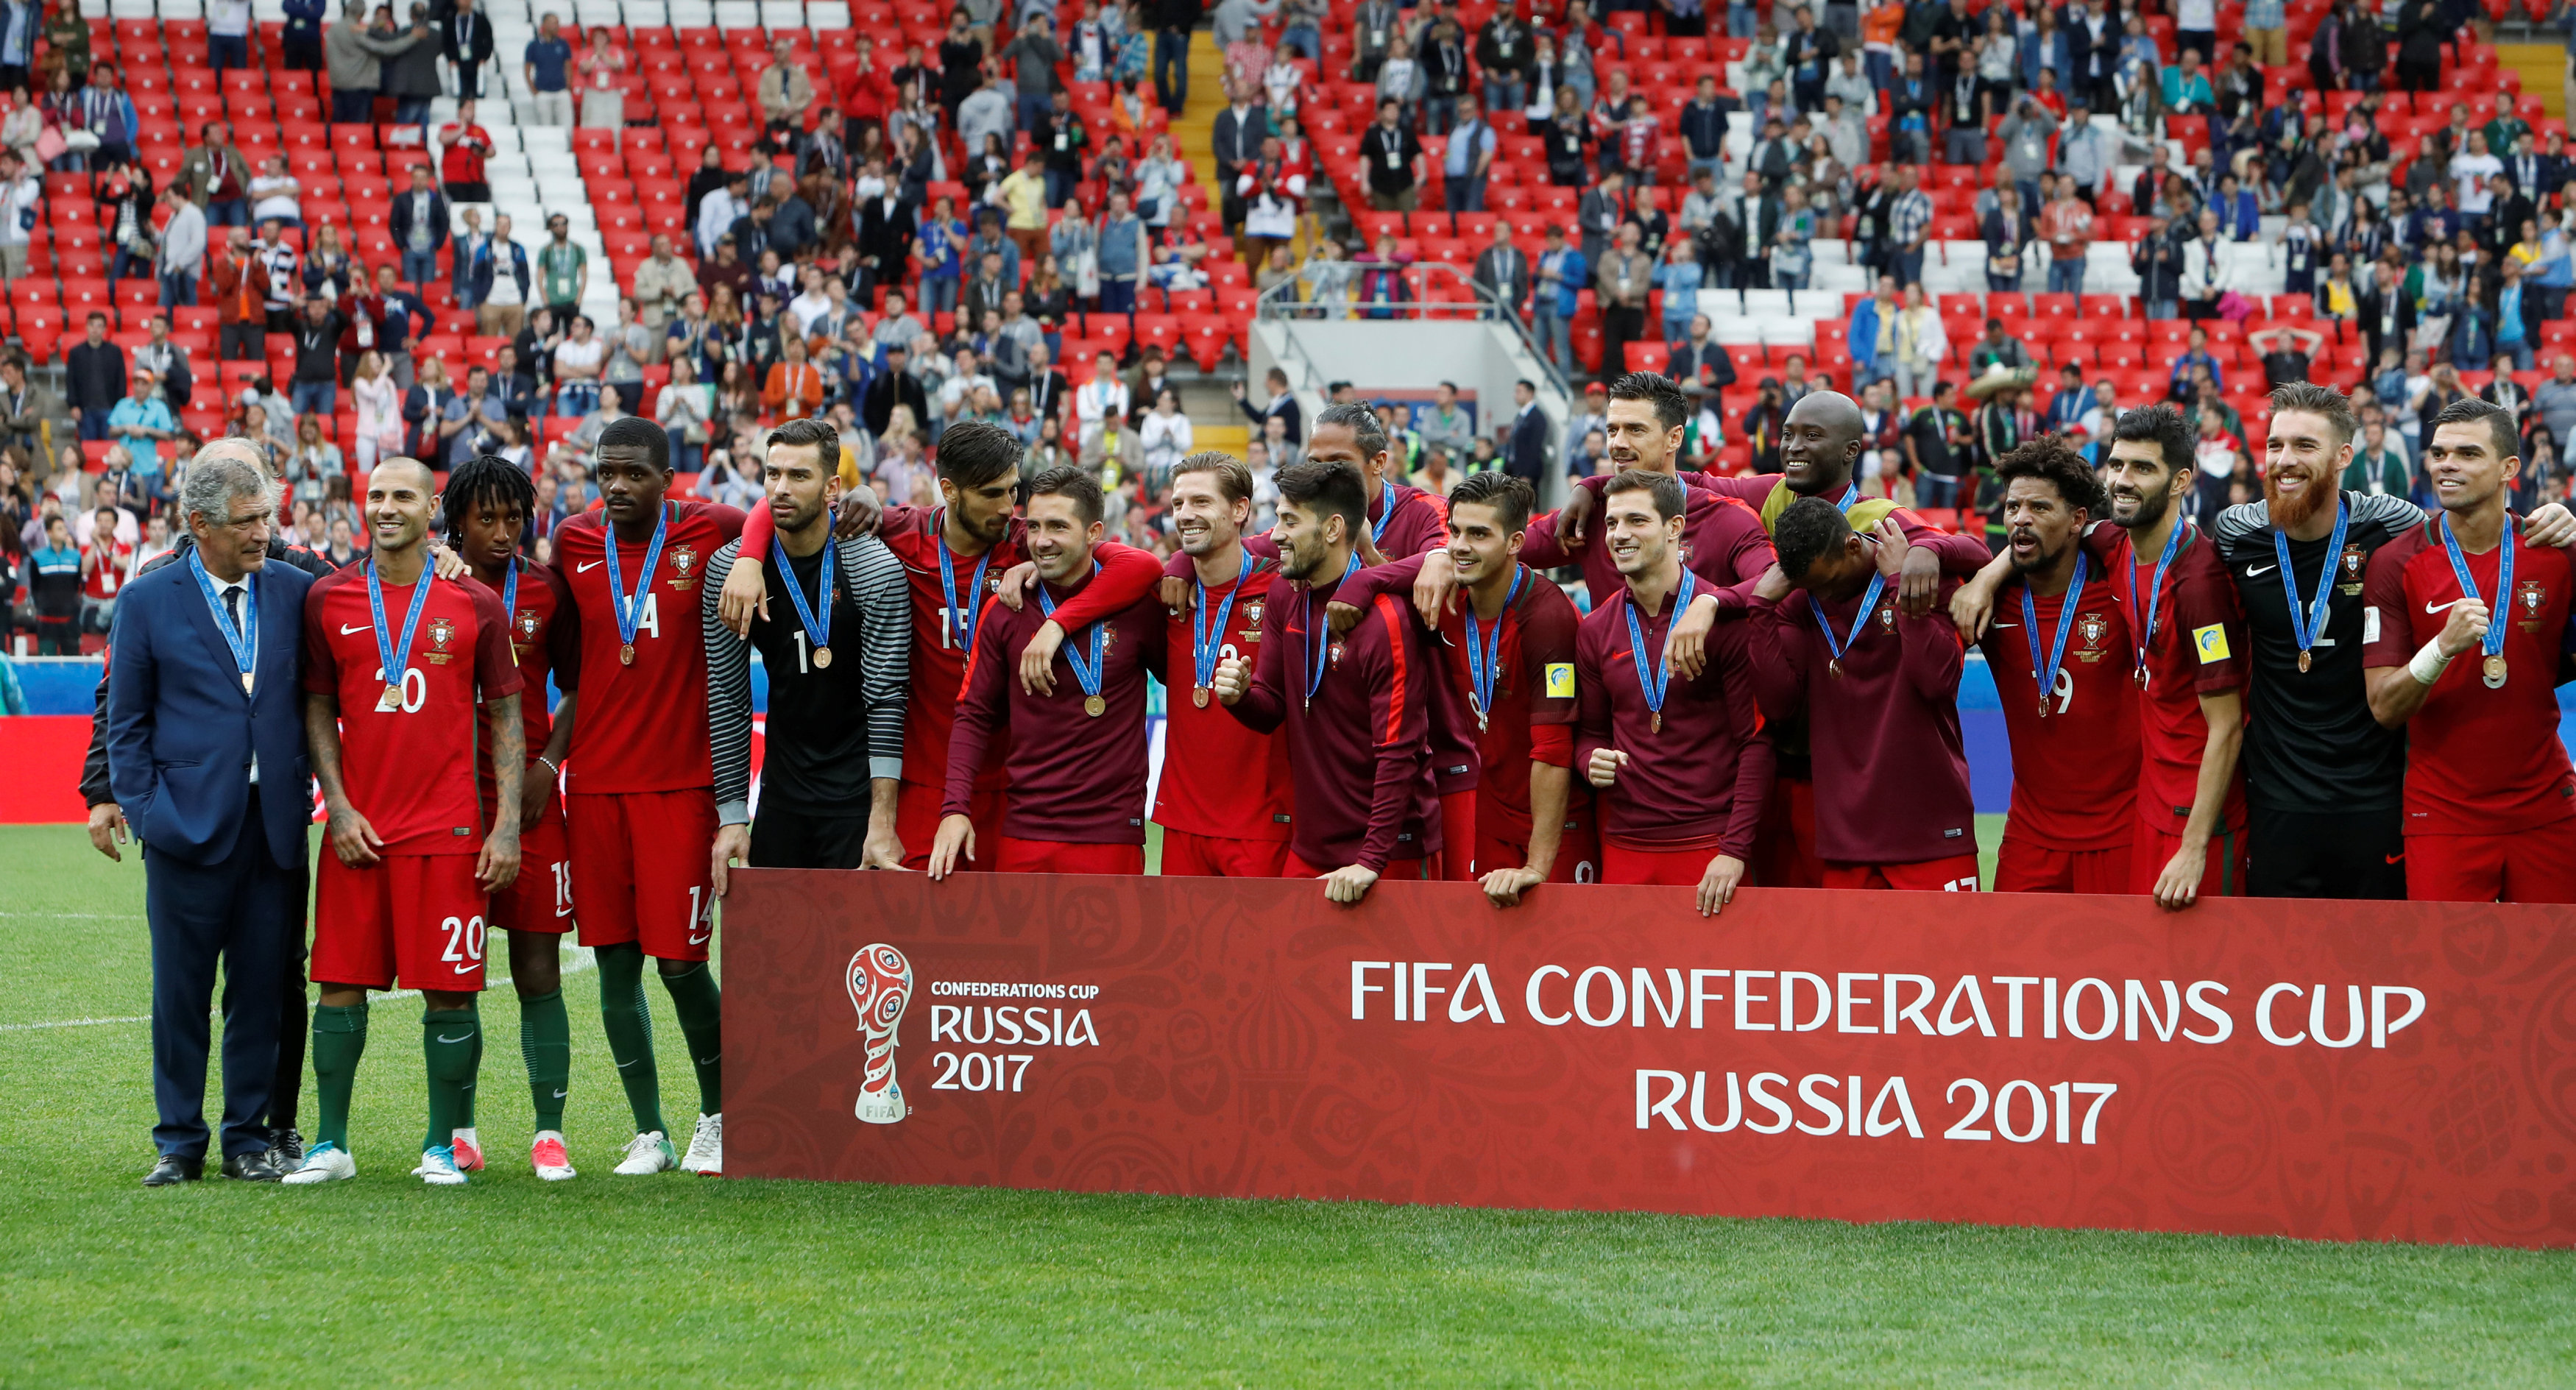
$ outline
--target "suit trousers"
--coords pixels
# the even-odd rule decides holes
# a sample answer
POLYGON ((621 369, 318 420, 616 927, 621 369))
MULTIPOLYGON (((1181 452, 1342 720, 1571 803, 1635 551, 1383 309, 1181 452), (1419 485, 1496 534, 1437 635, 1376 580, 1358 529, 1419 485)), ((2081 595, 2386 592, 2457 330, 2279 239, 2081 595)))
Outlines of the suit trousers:
POLYGON ((227 1157, 268 1147, 267 1120, 279 1062, 280 988, 292 956, 284 923, 301 919, 301 901, 287 901, 305 875, 275 865, 261 829, 259 789, 255 786, 235 844, 220 863, 192 865, 144 848, 147 876, 146 911, 153 961, 152 1040, 157 1149, 164 1154, 205 1158, 210 1136, 203 1108, 211 1037, 209 1013, 219 960, 226 978, 220 1004, 224 1015, 221 1153, 227 1157))

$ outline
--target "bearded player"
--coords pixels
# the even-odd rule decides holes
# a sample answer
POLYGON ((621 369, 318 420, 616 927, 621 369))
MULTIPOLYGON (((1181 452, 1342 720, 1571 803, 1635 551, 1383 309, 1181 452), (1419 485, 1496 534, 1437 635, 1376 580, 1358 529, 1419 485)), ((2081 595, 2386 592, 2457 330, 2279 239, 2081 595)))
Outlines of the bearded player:
POLYGON ((1049 690, 1033 690, 1015 677, 1018 660, 1036 630, 1097 581, 1105 502, 1096 477, 1081 468, 1058 465, 1031 479, 1025 544, 1039 572, 1036 599, 1015 612, 993 599, 981 619, 952 733, 945 809, 928 861, 932 879, 943 879, 979 853, 969 807, 988 742, 1005 726, 1014 732, 1006 761, 1007 785, 1000 841, 982 846, 1000 872, 1142 875, 1148 749, 1145 725, 1148 674, 1163 675, 1165 612, 1157 599, 1141 598, 1110 618, 1073 627, 1056 659, 1061 668, 1049 690))
POLYGON ((1887 596, 1905 571, 1907 541, 1900 522, 1885 517, 1868 536, 1854 531, 1844 511, 1826 498, 1805 496, 1783 510, 1774 529, 1781 573, 1764 579, 1749 621, 1754 684, 1766 718, 1805 720, 1815 773, 1815 836, 1826 888, 1976 891, 1978 876, 1972 802, 1956 704, 1964 654, 1946 613, 1905 616, 1887 596))
MULTIPOLYGON (((1448 540, 1444 499, 1391 479, 1399 472, 1383 422, 1365 405, 1344 402, 1320 411, 1307 442, 1307 461, 1353 466, 1364 482, 1367 509, 1363 527, 1354 538, 1355 552, 1364 566, 1382 564, 1391 559, 1439 552, 1448 540)), ((1446 848, 1435 869, 1439 876, 1460 882, 1472 877, 1474 842, 1466 827, 1472 826, 1479 764, 1465 692, 1436 668, 1423 683, 1430 705, 1430 743, 1434 776, 1443 813, 1446 848)))
POLYGON ((2377 549, 2366 571, 2365 671, 2372 714, 2382 726, 2408 734, 2403 826, 2407 897, 2420 901, 2576 903, 2576 779, 2561 740, 2555 686, 2569 675, 2562 655, 2569 616, 2571 567, 2567 551, 2530 545, 2507 506, 2507 485, 2521 470, 2514 417, 2500 406, 2470 397, 2439 412, 2425 453, 2425 470, 2443 510, 2377 549))
POLYGON ((1774 761, 1756 706, 1743 623, 1719 628, 1701 673, 1681 678, 1667 664, 1664 630, 1692 599, 1697 579, 1679 560, 1686 499, 1678 478, 1634 469, 1615 476, 1601 506, 1609 550, 1627 582, 1617 598, 1606 597, 1583 622, 1577 644, 1576 681, 1583 694, 1576 750, 1604 809, 1604 882, 1693 886, 1702 916, 1721 911, 1745 877, 1758 823, 1768 803, 1774 761))
POLYGON ((2056 436, 2044 436, 2017 447, 1997 463, 1993 475, 2003 486, 2009 577, 1982 646, 2005 716, 2015 773, 2010 811, 1996 869, 1996 891, 2127 894, 2140 751, 2131 620, 2122 585, 2080 542, 2088 524, 2108 508, 2093 470, 2056 436))
MULTIPOLYGON (((536 1122, 530 1158, 538 1178, 556 1182, 574 1177, 561 1126, 569 1084, 570 1025, 560 979, 561 945, 574 924, 568 840, 557 786, 576 715, 580 662, 580 619, 564 580, 555 569, 523 560, 518 550, 536 501, 529 474, 504 458, 483 454, 454 470, 441 497, 450 542, 477 581, 500 597, 522 686, 520 700, 525 747, 538 752, 521 771, 520 872, 510 886, 491 895, 487 927, 508 932, 511 980, 519 1005, 521 1047, 536 1122), (562 694, 550 719, 545 698, 549 675, 562 694)), ((483 1164, 470 1120, 454 1144, 458 1166, 470 1172, 483 1164)), ((478 749, 478 770, 488 819, 496 801, 489 746, 478 749)))
MULTIPOLYGON (((1462 478, 1448 498, 1449 545, 1437 552, 1459 583, 1459 602, 1431 608, 1430 634, 1452 687, 1465 692, 1477 735, 1480 789, 1467 820, 1444 804, 1443 837, 1474 836, 1474 870, 1497 905, 1515 905, 1525 890, 1543 882, 1592 882, 1601 877, 1590 795, 1573 795, 1576 634, 1581 616, 1560 588, 1522 560, 1533 494, 1528 482, 1494 470, 1462 478)), ((1345 630, 1373 605, 1378 593, 1408 593, 1431 556, 1415 556, 1364 569, 1344 584, 1329 609, 1336 627, 1345 630)))
POLYGON ((700 716, 708 698, 700 587, 708 560, 743 528, 743 513, 730 507, 666 496, 672 477, 668 435, 651 421, 631 417, 608 424, 597 441, 595 475, 603 506, 563 522, 553 534, 555 568, 570 587, 581 628, 582 700, 566 763, 566 815, 581 939, 596 949, 606 1036, 637 1125, 616 1172, 637 1177, 680 1167, 712 1175, 721 1167, 721 1002, 709 961, 714 900, 707 856, 718 829, 710 755, 700 716), (685 1162, 676 1158, 663 1115, 642 976, 647 956, 657 961, 696 1069, 701 1109, 685 1162))
POLYGON ((518 872, 524 729, 508 619, 497 597, 478 583, 438 581, 428 571, 428 527, 434 504, 430 469, 408 458, 381 461, 368 480, 372 557, 313 584, 305 605, 306 734, 325 805, 330 853, 320 861, 312 974, 321 987, 312 1047, 321 1113, 316 1142, 286 1183, 306 1186, 357 1176, 347 1132, 351 1095, 367 1032, 367 991, 404 985, 422 992, 429 1122, 417 1175, 428 1185, 463 1185, 451 1138, 466 1125, 482 1040, 475 998, 483 986, 488 896, 508 888, 518 872), (493 823, 483 835, 474 760, 456 755, 476 742, 477 705, 488 722, 495 787, 493 823))
POLYGON ((709 871, 717 897, 727 894, 731 864, 824 869, 899 868, 902 854, 895 832, 910 654, 909 595, 900 564, 877 538, 832 535, 834 507, 840 495, 838 432, 828 421, 793 418, 767 435, 764 479, 775 536, 757 562, 769 592, 787 591, 787 601, 756 612, 748 639, 735 636, 715 613, 722 586, 742 554, 739 540, 715 552, 701 616, 708 662, 710 739, 719 823, 709 871), (748 804, 753 716, 749 657, 759 651, 768 682, 760 816, 754 821, 748 804))
POLYGON ((1357 903, 1381 875, 1418 879, 1440 845, 1440 807, 1430 768, 1427 646, 1419 625, 1391 598, 1378 596, 1368 616, 1345 634, 1333 634, 1323 608, 1359 564, 1355 543, 1366 523, 1366 497, 1359 470, 1348 463, 1308 461, 1280 470, 1277 538, 1286 586, 1273 586, 1271 618, 1283 619, 1253 657, 1221 660, 1213 684, 1213 695, 1249 727, 1264 734, 1285 727, 1294 789, 1294 822, 1287 873, 1324 879, 1328 901, 1357 903))
POLYGON ((1292 821, 1286 741, 1274 733, 1256 732, 1218 706, 1212 693, 1216 668, 1223 660, 1256 652, 1269 624, 1271 590, 1280 572, 1276 545, 1242 533, 1252 517, 1253 476, 1243 463, 1221 452, 1189 454, 1173 470, 1169 513, 1180 552, 1166 567, 1166 580, 1187 586, 1184 602, 1167 608, 1166 654, 1189 653, 1187 696, 1170 682, 1164 749, 1152 820, 1163 829, 1160 871, 1165 876, 1278 877, 1284 867, 1292 821))
MULTIPOLYGON (((1026 560, 1023 523, 1015 516, 1024 450, 1015 435, 997 425, 969 420, 942 432, 935 465, 943 503, 939 508, 886 507, 876 533, 904 566, 910 583, 912 642, 896 830, 906 868, 926 868, 945 800, 949 741, 965 668, 987 600, 1004 588, 1004 576, 1026 560)), ((1149 553, 1105 541, 1095 551, 1103 566, 1100 583, 1084 587, 1055 617, 1042 621, 1021 654, 1021 680, 1034 689, 1045 689, 1065 631, 1123 611, 1155 587, 1161 569, 1149 553)), ((979 842, 999 844, 1007 737, 991 741, 970 810, 979 842)), ((763 568, 735 565, 722 590, 723 610, 749 615, 768 600, 763 568)), ((750 515, 742 533, 745 547, 765 552, 774 528, 766 508, 750 515)))

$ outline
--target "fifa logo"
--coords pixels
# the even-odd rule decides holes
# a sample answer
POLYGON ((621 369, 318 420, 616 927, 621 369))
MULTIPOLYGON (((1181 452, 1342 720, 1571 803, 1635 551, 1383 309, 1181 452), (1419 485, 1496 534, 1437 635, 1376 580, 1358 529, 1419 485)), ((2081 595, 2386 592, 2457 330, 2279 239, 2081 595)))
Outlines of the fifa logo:
POLYGON ((890 945, 879 943, 863 947, 850 961, 846 982, 849 996, 858 1013, 865 1046, 864 1076, 854 1110, 857 1120, 877 1124, 899 1123, 906 1115, 906 1105, 895 1073, 894 1054, 897 1029, 914 988, 914 972, 903 952, 890 945))

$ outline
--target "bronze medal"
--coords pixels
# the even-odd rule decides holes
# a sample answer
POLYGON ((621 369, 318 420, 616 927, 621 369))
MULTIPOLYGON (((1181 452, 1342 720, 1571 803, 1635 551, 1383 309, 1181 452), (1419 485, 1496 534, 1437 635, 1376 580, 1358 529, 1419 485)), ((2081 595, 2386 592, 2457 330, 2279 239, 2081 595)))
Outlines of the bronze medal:
POLYGON ((1098 695, 1091 695, 1084 700, 1083 707, 1087 716, 1095 718, 1101 717, 1106 711, 1106 702, 1104 698, 1098 695))
POLYGON ((636 647, 631 641, 621 645, 619 659, 622 666, 633 666, 636 655, 636 647))
POLYGON ((388 684, 383 690, 377 703, 377 710, 384 712, 397 712, 403 703, 399 684, 388 684))
POLYGON ((828 669, 832 661, 832 650, 826 646, 819 646, 814 649, 811 659, 812 666, 818 670, 828 669))
POLYGON ((1841 679, 1844 675, 1843 665, 1839 658, 1829 659, 1828 672, 1829 676, 1835 679, 1841 679))
POLYGON ((2149 670, 2141 664, 2134 672, 2134 679, 2139 689, 2143 691, 2149 689, 2149 670))
POLYGON ((2506 659, 2501 653, 2485 657, 2483 664, 2483 674, 2484 684, 2491 689, 2501 689, 2507 682, 2508 671, 2506 659))
POLYGON ((2312 655, 2308 650, 2303 650, 2298 654, 2297 668, 2300 673, 2304 674, 2309 672, 2312 664, 2312 655))
POLYGON ((1660 711, 1650 712, 1650 733, 1659 734, 1662 724, 1660 711))
POLYGON ((2048 717, 2050 712, 2048 696, 2044 693, 2038 698, 2037 705, 2038 717, 2044 719, 2048 717))
POLYGON ((1195 707, 1205 709, 1209 704, 1211 692, 1208 686, 1194 686, 1192 694, 1192 699, 1195 707))

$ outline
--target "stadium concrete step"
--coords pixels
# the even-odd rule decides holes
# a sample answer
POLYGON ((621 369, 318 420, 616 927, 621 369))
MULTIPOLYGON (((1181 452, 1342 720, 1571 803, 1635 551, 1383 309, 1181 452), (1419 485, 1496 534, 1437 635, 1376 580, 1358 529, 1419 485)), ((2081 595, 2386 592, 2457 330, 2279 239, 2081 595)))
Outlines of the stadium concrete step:
POLYGON ((1170 127, 1176 146, 1194 163, 1200 184, 1211 191, 1211 204, 1216 203, 1221 192, 1213 150, 1213 126, 1217 115, 1228 107, 1224 90, 1225 69, 1222 55, 1212 30, 1200 29, 1192 34, 1188 65, 1189 96, 1183 111, 1172 117, 1170 127))
POLYGON ((2567 117, 2566 90, 2567 49, 2559 43, 2498 43, 2496 47, 2499 66, 2516 71, 2522 79, 2521 89, 2524 94, 2539 98, 2550 118, 2563 120, 2567 117))
POLYGON ((1243 458, 1250 436, 1248 425, 1241 423, 1222 425, 1198 423, 1198 417, 1193 414, 1193 443, 1196 450, 1218 450, 1239 458, 1243 458))

